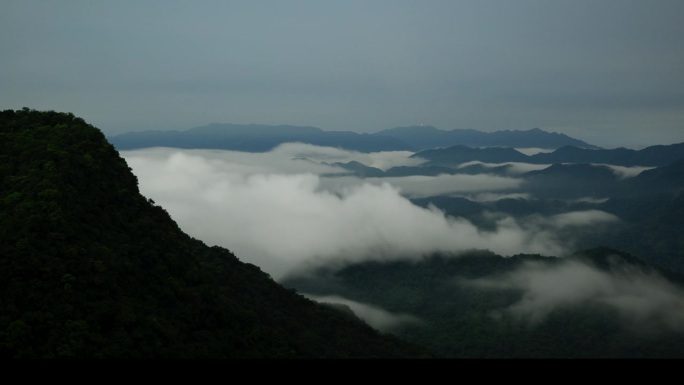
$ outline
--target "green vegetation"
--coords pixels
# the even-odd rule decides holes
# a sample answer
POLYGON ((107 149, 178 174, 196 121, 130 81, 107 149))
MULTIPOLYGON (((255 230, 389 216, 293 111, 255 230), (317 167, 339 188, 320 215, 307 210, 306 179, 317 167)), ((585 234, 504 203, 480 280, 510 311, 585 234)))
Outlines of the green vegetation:
POLYGON ((380 333, 346 312, 318 304, 280 285, 254 265, 243 263, 227 249, 210 247, 182 232, 166 211, 139 193, 137 180, 126 163, 100 131, 71 113, 25 109, 0 111, 0 315, 0 357, 9 358, 400 358, 433 357, 428 351, 380 333))
POLYGON ((676 296, 684 292, 684 278, 681 274, 663 270, 658 271, 659 277, 667 277, 669 284, 647 278, 656 270, 633 256, 607 248, 597 248, 580 253, 567 259, 530 255, 503 257, 487 251, 474 251, 460 255, 437 254, 414 260, 354 263, 339 269, 325 268, 283 280, 282 284, 313 295, 335 295, 382 308, 393 313, 414 315, 423 322, 416 324, 409 323, 392 332, 401 338, 429 347, 445 358, 684 358, 684 329, 665 327, 659 321, 679 318, 683 308, 654 302, 669 295, 676 296), (658 306, 663 306, 663 313, 647 311, 658 306), (473 284, 483 280, 490 283, 485 285, 473 284), (530 287, 524 287, 527 282, 534 282, 530 287), (584 297, 588 290, 596 291, 584 297))

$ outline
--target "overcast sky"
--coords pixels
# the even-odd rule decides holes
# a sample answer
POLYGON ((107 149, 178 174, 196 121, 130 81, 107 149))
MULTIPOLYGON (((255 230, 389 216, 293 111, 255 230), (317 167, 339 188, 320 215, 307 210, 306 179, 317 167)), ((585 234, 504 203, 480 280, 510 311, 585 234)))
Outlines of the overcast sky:
POLYGON ((211 123, 286 124, 314 126, 326 130, 373 132, 393 127, 426 124, 442 129, 471 128, 484 131, 541 129, 558 132, 605 147, 684 143, 684 0, 574 0, 570 1, 528 0, 395 0, 179 1, 3 0, 0 16, 0 109, 34 108, 73 112, 109 135, 144 129, 186 129, 211 123))

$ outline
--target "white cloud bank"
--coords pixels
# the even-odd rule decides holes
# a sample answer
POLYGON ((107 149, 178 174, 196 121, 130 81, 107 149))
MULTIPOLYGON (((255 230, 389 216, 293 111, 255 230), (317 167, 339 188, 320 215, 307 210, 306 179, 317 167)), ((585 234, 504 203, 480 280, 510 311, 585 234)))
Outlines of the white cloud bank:
MULTIPOLYGON (((282 159, 293 158, 305 158, 320 162, 330 163, 339 162, 344 163, 352 161, 356 161, 362 163, 367 166, 377 168, 385 171, 390 168, 401 166, 418 166, 426 161, 420 158, 410 158, 413 152, 407 151, 385 151, 369 153, 364 153, 346 150, 338 148, 319 146, 301 143, 284 143, 274 148, 270 153, 260 154, 272 158, 278 158, 282 159)), ((237 152, 232 152, 238 157, 245 153, 237 152)), ((263 158, 258 154, 254 154, 256 158, 263 158)))
POLYGON ((543 321, 554 309, 565 308, 589 303, 610 307, 617 310, 625 324, 631 330, 650 333, 662 331, 684 332, 684 290, 670 282, 657 273, 636 268, 603 271, 586 263, 574 260, 569 260, 553 266, 536 263, 528 263, 514 272, 500 276, 461 282, 490 288, 523 290, 524 294, 520 300, 503 311, 529 321, 533 325, 543 321))
POLYGON ((363 182, 377 184, 384 183, 388 183, 398 188, 402 194, 413 198, 417 198, 441 195, 487 191, 495 191, 515 189, 521 185, 522 181, 517 179, 488 175, 474 175, 458 174, 454 175, 443 174, 436 176, 417 176, 374 178, 365 178, 363 182))
MULTIPOLYGON (((266 154, 254 154, 225 151, 154 149, 121 152, 138 179, 141 193, 164 207, 185 232, 209 244, 222 246, 232 251, 243 261, 255 264, 277 280, 293 269, 303 264, 341 259, 354 260, 416 256, 437 251, 456 252, 471 249, 488 249, 502 255, 521 253, 537 253, 547 255, 562 255, 570 240, 566 234, 561 238, 556 233, 573 227, 615 221, 616 217, 597 211, 569 214, 549 218, 533 217, 523 223, 507 216, 496 217, 496 231, 481 231, 465 219, 448 217, 438 210, 418 207, 403 196, 398 188, 382 180, 371 183, 360 182, 353 186, 341 185, 334 189, 322 186, 319 174, 340 171, 336 168, 296 159, 302 153, 285 147, 266 154)), ((291 149, 307 149, 309 157, 316 151, 323 152, 317 156, 345 156, 343 151, 294 145, 291 149)), ((483 190, 496 187, 480 184, 483 190)), ((430 184, 440 178, 422 181, 430 184)))

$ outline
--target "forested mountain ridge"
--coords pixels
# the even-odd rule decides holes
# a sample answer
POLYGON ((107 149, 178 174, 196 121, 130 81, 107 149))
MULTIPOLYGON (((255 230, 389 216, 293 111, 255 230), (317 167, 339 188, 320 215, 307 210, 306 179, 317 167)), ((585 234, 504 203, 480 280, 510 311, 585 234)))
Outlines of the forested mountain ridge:
POLYGON ((0 112, 0 304, 0 357, 13 358, 424 358, 433 356, 427 350, 381 333, 346 312, 316 303, 278 284, 256 266, 242 262, 227 249, 209 246, 185 234, 162 208, 139 193, 137 179, 123 159, 100 131, 71 113, 25 109, 0 112))
POLYGON ((656 267, 641 259, 618 250, 601 247, 576 253, 566 258, 528 254, 505 257, 483 250, 475 250, 454 255, 438 253, 414 259, 358 262, 339 267, 324 267, 284 279, 283 283, 303 293, 320 297, 335 296, 384 308, 396 313, 409 314, 422 322, 408 323, 393 332, 398 336, 431 348, 446 358, 614 358, 684 358, 684 331, 679 322, 683 310, 681 300, 684 289, 684 274, 656 267))
POLYGON ((444 148, 425 150, 414 153, 411 157, 425 159, 429 161, 428 165, 436 165, 451 166, 472 161, 490 162, 494 163, 517 162, 536 164, 575 163, 592 163, 625 166, 644 166, 653 167, 666 165, 684 158, 684 142, 675 144, 651 146, 640 150, 635 150, 622 148, 612 149, 590 149, 577 147, 569 145, 561 147, 551 152, 539 153, 532 155, 526 155, 509 147, 473 148, 467 146, 459 145, 444 148))

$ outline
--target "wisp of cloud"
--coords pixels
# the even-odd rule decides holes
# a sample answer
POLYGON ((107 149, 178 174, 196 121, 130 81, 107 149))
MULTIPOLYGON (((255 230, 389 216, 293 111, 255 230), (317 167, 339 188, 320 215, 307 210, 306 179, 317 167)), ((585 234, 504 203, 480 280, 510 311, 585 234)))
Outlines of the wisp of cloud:
POLYGON ((672 283, 656 272, 634 267, 627 269, 620 269, 605 271, 585 262, 577 260, 565 260, 561 263, 550 265, 530 262, 518 269, 505 275, 468 281, 460 281, 460 283, 489 288, 522 290, 523 294, 520 300, 508 307, 500 310, 525 320, 534 325, 544 321, 554 310, 589 304, 604 306, 617 310, 625 327, 629 330, 645 333, 657 333, 661 331, 684 333, 684 289, 672 283))
POLYGON ((417 317, 405 313, 395 314, 374 306, 354 301, 338 296, 333 295, 323 296, 318 296, 305 294, 306 297, 318 302, 325 303, 342 304, 348 306, 353 313, 374 328, 383 332, 391 332, 405 325, 412 324, 419 324, 423 322, 417 317))

